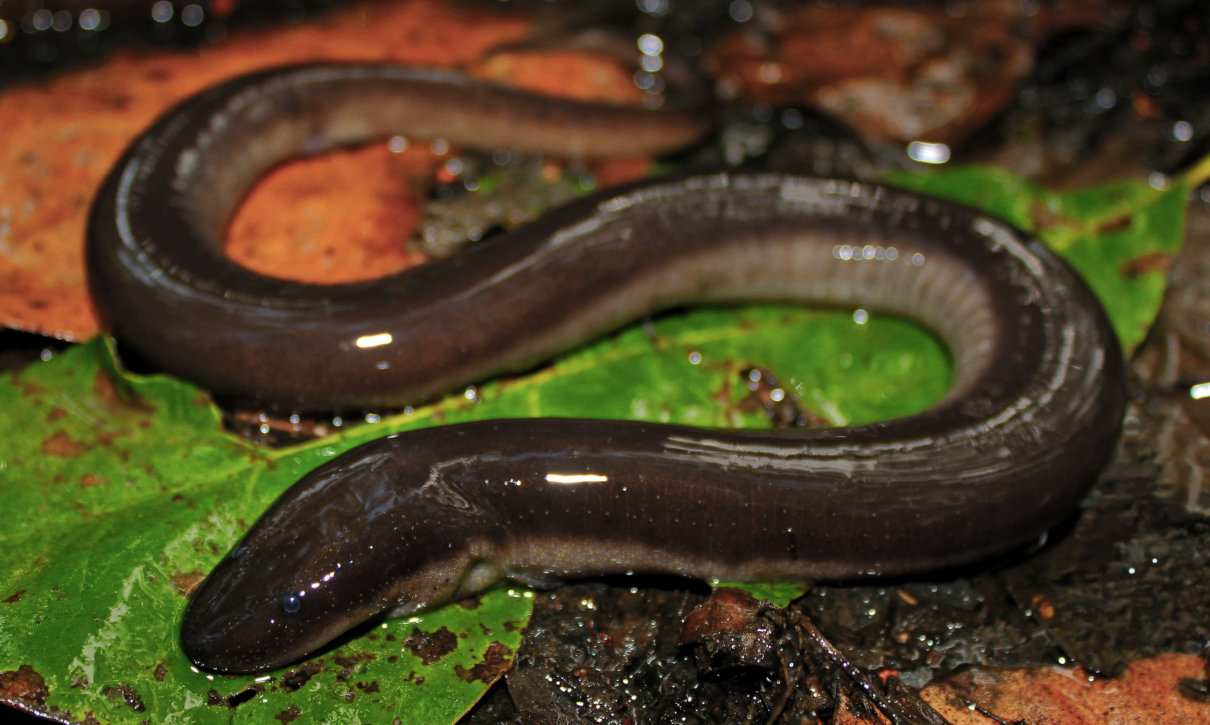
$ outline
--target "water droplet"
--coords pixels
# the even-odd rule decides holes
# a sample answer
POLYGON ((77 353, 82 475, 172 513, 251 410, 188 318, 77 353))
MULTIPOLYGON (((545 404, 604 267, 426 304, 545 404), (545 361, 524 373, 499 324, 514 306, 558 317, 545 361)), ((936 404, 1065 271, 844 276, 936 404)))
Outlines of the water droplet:
POLYGON ((1099 108, 1106 110, 1112 109, 1117 103, 1117 93, 1111 88, 1107 87, 1103 87, 1095 93, 1094 101, 1099 108))
POLYGON ((635 73, 633 79, 634 85, 641 90, 648 91, 654 91, 657 80, 655 76, 648 72, 640 70, 635 73))
POLYGON ((655 73, 661 70, 663 66, 663 59, 659 56, 644 55, 640 60, 640 67, 645 71, 649 73, 655 73))
POLYGON ((911 159, 920 163, 935 164, 943 164, 949 161, 951 154, 950 148, 946 144, 917 141, 913 141, 908 144, 907 154, 911 159))
POLYGON ((198 27, 204 20, 205 12, 201 5, 194 3, 190 3, 183 8, 181 12, 181 22, 188 27, 198 27))
POLYGON ((1188 121, 1181 120, 1174 123, 1172 130, 1172 136, 1174 140, 1184 143, 1190 141, 1193 137, 1193 127, 1188 121))
POLYGON ((670 3, 669 0, 637 0, 637 6, 640 11, 646 14, 653 15, 663 15, 668 12, 670 3))
POLYGON ((53 13, 47 9, 43 8, 34 12, 32 19, 32 24, 35 30, 40 32, 48 30, 52 26, 53 20, 53 13))
POLYGON ((641 53, 647 56, 658 56, 662 54, 664 49, 664 43, 660 36, 650 33, 644 33, 637 38, 637 46, 641 53))
MULTIPOLYGON (((101 17, 99 10, 92 8, 87 8, 81 12, 78 21, 79 26, 82 30, 89 31, 93 31, 99 29, 101 17)), ((0 40, 4 34, 0 33, 0 40)))
POLYGON ((388 142, 388 148, 391 153, 397 154, 401 153, 407 149, 409 144, 407 137, 396 135, 390 138, 388 142))
POLYGON ((282 609, 284 613, 289 615, 296 614, 301 608, 302 601, 300 597, 294 594, 287 594, 282 597, 281 602, 282 609))
POLYGON ((166 23, 170 21, 174 14, 174 8, 172 3, 167 0, 159 0, 153 4, 151 11, 151 16, 154 21, 158 23, 166 23))
POLYGON ((739 23, 743 23, 752 19, 754 12, 752 4, 747 0, 733 0, 728 7, 728 12, 733 21, 739 23))

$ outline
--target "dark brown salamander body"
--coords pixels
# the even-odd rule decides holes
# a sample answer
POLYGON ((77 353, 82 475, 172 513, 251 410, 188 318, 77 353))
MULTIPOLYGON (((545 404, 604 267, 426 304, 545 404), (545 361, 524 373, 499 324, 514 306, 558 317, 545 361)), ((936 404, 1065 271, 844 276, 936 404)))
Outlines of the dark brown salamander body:
POLYGON ((309 149, 395 132, 565 153, 648 153, 687 142, 700 130, 685 118, 558 102, 386 66, 318 66, 267 72, 210 90, 168 113, 134 144, 107 181, 94 207, 87 250, 95 299, 117 335, 163 368, 221 391, 294 406, 379 405, 413 401, 500 373, 519 370, 657 309, 697 302, 791 300, 880 310, 916 318, 946 340, 955 363, 955 383, 945 399, 923 414, 865 426, 809 431, 732 431, 614 421, 538 419, 489 421, 403 433, 362 446, 308 474, 280 498, 196 591, 183 620, 181 644, 199 667, 224 672, 262 671, 301 658, 368 617, 432 606, 512 576, 526 582, 633 570, 736 579, 845 578, 918 572, 968 562, 1034 539, 1070 513, 1115 448, 1125 401, 1121 349, 1096 299, 1068 266, 1020 231, 969 209, 877 185, 770 174, 722 174, 646 182, 568 205, 521 229, 459 255, 371 283, 322 287, 264 278, 227 261, 218 249, 225 222, 247 188, 268 165, 309 149))

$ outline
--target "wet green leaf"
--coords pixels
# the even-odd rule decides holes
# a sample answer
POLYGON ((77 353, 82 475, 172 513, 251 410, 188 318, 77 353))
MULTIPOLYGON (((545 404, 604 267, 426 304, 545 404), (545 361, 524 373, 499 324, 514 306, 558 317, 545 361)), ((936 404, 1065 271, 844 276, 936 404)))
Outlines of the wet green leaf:
POLYGON ((758 600, 766 602, 776 607, 784 608, 807 592, 808 586, 804 583, 785 582, 759 583, 735 582, 724 581, 715 579, 710 582, 712 588, 717 589, 727 588, 743 590, 758 600))
POLYGON ((1054 249, 1060 252, 1084 277, 1106 307, 1124 349, 1130 353, 1142 342, 1162 302, 1168 260, 1178 251, 1184 234, 1185 204, 1191 185, 1183 178, 1166 189, 1156 189, 1138 180, 1124 180, 1072 191, 1049 191, 996 168, 970 167, 932 173, 895 174, 889 179, 895 184, 979 207, 1038 235, 1054 249))
MULTIPOLYGON (((269 679, 207 676, 192 670, 177 646, 177 628, 187 592, 272 500, 304 472, 357 444, 383 434, 437 423, 503 416, 585 415, 721 426, 767 426, 740 373, 753 365, 772 371, 804 410, 835 424, 858 423, 919 411, 944 394, 949 375, 946 353, 936 340, 908 322, 877 316, 859 325, 850 312, 763 306, 729 309, 704 308, 643 323, 577 351, 526 377, 483 385, 475 402, 462 395, 291 449, 258 449, 222 431, 218 413, 198 388, 161 376, 137 376, 118 370, 108 344, 92 341, 0 381, 0 482, 6 515, 0 535, 0 674, 0 697, 64 718, 162 722, 290 719, 342 722, 450 722, 472 705, 516 653, 533 598, 522 590, 497 590, 468 606, 458 605, 373 629, 306 664, 270 674, 269 679)), ((1183 222, 1184 185, 1160 192, 1132 182, 1069 193, 1048 193, 996 170, 963 169, 928 175, 896 177, 896 182, 986 206, 1022 225, 1036 227, 1080 268, 1105 300, 1127 350, 1136 346, 1157 309, 1163 284, 1162 266, 1149 261, 1177 251, 1183 222)), ((770 585, 756 594, 782 604, 796 596, 796 585, 770 585)))

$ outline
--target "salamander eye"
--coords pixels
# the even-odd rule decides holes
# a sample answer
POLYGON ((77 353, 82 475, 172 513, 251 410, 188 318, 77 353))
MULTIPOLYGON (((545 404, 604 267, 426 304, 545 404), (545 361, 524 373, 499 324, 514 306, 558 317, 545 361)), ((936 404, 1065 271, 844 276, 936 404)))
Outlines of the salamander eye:
POLYGON ((282 609, 285 614, 290 615, 296 614, 301 608, 302 598, 292 593, 283 595, 281 602, 282 609))

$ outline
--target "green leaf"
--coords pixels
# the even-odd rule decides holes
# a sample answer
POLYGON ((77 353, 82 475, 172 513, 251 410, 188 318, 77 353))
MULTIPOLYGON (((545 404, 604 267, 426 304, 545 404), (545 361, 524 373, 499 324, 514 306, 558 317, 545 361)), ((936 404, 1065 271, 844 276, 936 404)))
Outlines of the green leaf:
POLYGON ((379 432, 372 427, 284 452, 261 450, 221 431, 219 413, 199 390, 162 376, 142 377, 116 372, 110 348, 95 340, 11 378, 0 387, 0 407, 9 412, 0 426, 0 463, 8 512, 19 512, 0 535, 0 671, 28 664, 45 679, 52 696, 49 703, 65 717, 81 719, 91 711, 103 720, 151 720, 227 721, 232 714, 224 698, 240 693, 252 697, 235 710, 236 717, 264 721, 293 707, 315 719, 359 717, 380 723, 403 713, 429 721, 449 721, 462 713, 501 672, 517 648, 531 605, 529 592, 498 590, 478 600, 403 621, 394 621, 323 657, 292 677, 259 682, 250 677, 213 678, 194 671, 176 646, 183 596, 274 497, 310 467, 379 432))
POLYGON ((766 602, 780 608, 784 608, 807 592, 808 586, 804 583, 791 582, 771 583, 757 583, 722 581, 714 578, 710 583, 713 589, 738 589, 746 592, 758 600, 766 602))
MULTIPOLYGON (((164 376, 137 376, 120 370, 106 342, 96 340, 0 379, 0 487, 7 515, 0 536, 0 698, 64 718, 152 722, 254 720, 298 716, 300 721, 451 722, 467 709, 508 666, 531 610, 532 595, 521 589, 498 589, 468 606, 454 605, 412 619, 387 622, 302 665, 270 674, 270 678, 211 677, 192 670, 176 643, 186 593, 277 495, 306 471, 359 443, 387 433, 446 422, 505 416, 575 415, 677 422, 707 426, 767 426, 749 407, 740 371, 755 365, 771 370, 805 409, 835 424, 861 423, 922 410, 942 395, 949 381, 948 357, 939 342, 909 322, 877 316, 859 325, 850 312, 769 305, 726 309, 703 308, 637 325, 585 347, 526 377, 488 383, 470 398, 462 395, 289 449, 261 450, 221 430, 219 414, 201 390, 164 376)), ((997 170, 973 168, 894 178, 896 183, 986 206, 1024 226, 1037 226, 1090 280, 1107 305, 1126 349, 1136 346, 1159 306, 1163 271, 1137 262, 1175 253, 1180 243, 1186 185, 1159 192, 1133 181, 1074 192, 1049 193, 997 170)), ((782 606, 800 591, 791 583, 749 590, 782 606)))
POLYGON ((1193 174, 1162 190, 1131 179, 1070 191, 1049 191, 996 168, 968 167, 930 173, 895 173, 888 179, 897 185, 979 207, 1036 234, 1068 260, 1084 277, 1106 308, 1125 352, 1130 353, 1142 342, 1161 304, 1166 277, 1167 263, 1179 250, 1184 235, 1185 201, 1198 178, 1193 174))

